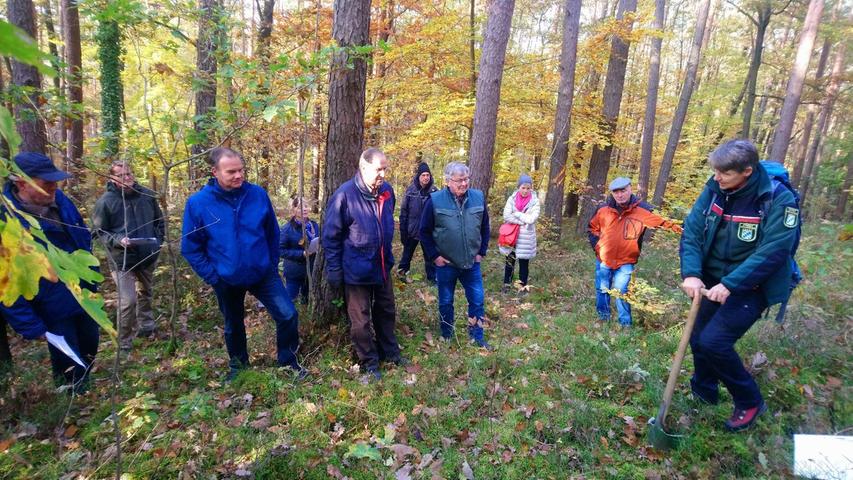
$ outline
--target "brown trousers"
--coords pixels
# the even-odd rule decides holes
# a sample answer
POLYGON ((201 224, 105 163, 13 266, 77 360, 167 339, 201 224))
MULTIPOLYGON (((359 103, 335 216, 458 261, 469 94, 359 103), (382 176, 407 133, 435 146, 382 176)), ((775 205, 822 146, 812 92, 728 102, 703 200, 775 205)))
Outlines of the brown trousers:
POLYGON ((156 264, 143 268, 139 268, 133 271, 115 271, 111 273, 116 285, 117 293, 119 297, 119 306, 117 314, 117 326, 121 348, 129 349, 138 330, 147 331, 152 331, 156 329, 152 306, 154 269, 156 264))
POLYGON ((346 284, 344 289, 347 313, 351 324, 350 332, 354 348, 361 364, 364 369, 370 371, 378 368, 380 361, 395 361, 400 358, 400 350, 395 332, 395 322, 396 310, 392 280, 389 275, 388 281, 381 285, 358 285, 346 284))

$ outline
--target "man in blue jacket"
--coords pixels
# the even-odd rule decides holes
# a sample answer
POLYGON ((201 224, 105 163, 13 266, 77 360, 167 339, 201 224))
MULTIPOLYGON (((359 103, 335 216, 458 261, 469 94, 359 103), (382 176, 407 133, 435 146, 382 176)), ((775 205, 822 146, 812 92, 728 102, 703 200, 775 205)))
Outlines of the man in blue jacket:
POLYGON ((274 210, 267 193, 260 187, 245 181, 243 160, 240 154, 227 148, 216 148, 211 152, 212 176, 207 185, 188 199, 184 214, 181 252, 196 273, 213 288, 224 319, 224 339, 230 359, 227 380, 233 379, 239 371, 250 366, 246 340, 244 299, 248 291, 264 304, 276 324, 277 357, 279 365, 292 368, 301 379, 308 373, 298 363, 296 355, 299 345, 297 313, 282 283, 277 271, 279 259, 279 230, 274 210))
POLYGON ((457 280, 462 284, 468 304, 468 333, 471 340, 482 349, 493 350, 484 338, 484 291, 480 263, 487 251, 490 233, 489 218, 483 192, 469 188, 470 172, 467 166, 458 162, 451 162, 445 167, 444 176, 447 187, 431 194, 424 207, 421 221, 420 238, 428 259, 435 264, 439 303, 440 327, 442 338, 447 342, 453 337, 455 320, 453 300, 457 280))
POLYGON ((748 429, 767 408, 757 384, 744 365, 733 346, 747 332, 768 306, 787 300, 790 290, 792 266, 790 257, 799 226, 799 210, 793 193, 783 184, 775 185, 759 161, 756 147, 748 140, 732 140, 718 147, 709 157, 709 162, 715 173, 709 180, 684 223, 684 230, 680 246, 682 289, 691 297, 699 295, 702 288, 708 288, 707 298, 703 298, 690 341, 695 370, 691 380, 693 395, 703 402, 714 404, 718 403, 718 387, 721 382, 732 396, 735 410, 724 426, 732 432, 748 429))
MULTIPOLYGON (((36 218, 47 239, 56 247, 68 252, 85 250, 91 253, 91 234, 75 205, 58 188, 58 182, 71 177, 68 173, 58 170, 47 156, 33 152, 22 152, 15 156, 14 161, 21 170, 30 177, 38 188, 21 178, 14 177, 4 186, 4 195, 20 210, 36 218)), ((44 339, 47 332, 64 337, 69 345, 87 365, 91 366, 98 350, 99 328, 96 322, 84 311, 65 284, 41 278, 37 295, 31 301, 20 297, 10 308, 0 304, 0 312, 14 330, 29 340, 44 339)), ((83 393, 88 389, 88 369, 79 365, 59 350, 49 345, 53 374, 59 384, 72 384, 74 392, 83 393)), ((82 282, 81 287, 94 292, 97 286, 82 282)), ((18 217, 26 229, 30 226, 24 218, 18 217)), ((7 217, 11 214, 3 208, 0 216, 7 217)))
POLYGON ((359 160, 359 170, 352 179, 342 184, 331 197, 327 205, 321 240, 325 252, 327 280, 334 286, 343 286, 347 312, 351 325, 351 338, 360 363, 372 380, 380 380, 379 361, 389 361, 401 366, 408 363, 401 353, 395 332, 396 311, 391 270, 394 260, 391 248, 394 231, 394 219, 395 197, 392 187, 384 181, 389 163, 382 151, 370 147, 362 153, 359 160))

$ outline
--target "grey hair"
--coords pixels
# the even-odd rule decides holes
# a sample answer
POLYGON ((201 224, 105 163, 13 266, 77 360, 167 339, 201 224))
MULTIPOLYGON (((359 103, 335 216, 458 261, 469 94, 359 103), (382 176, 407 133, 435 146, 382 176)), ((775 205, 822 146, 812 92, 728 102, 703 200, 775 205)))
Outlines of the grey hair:
POLYGON ((365 162, 371 164, 375 161, 380 158, 385 157, 385 154, 379 149, 374 147, 370 147, 363 152, 360 156, 360 162, 365 162))
POLYGON ((213 149, 210 153, 209 162, 212 167, 217 168, 221 159, 225 157, 234 158, 239 159, 245 166, 245 161, 241 154, 236 151, 229 148, 223 147, 218 147, 213 149))
POLYGON ((749 167, 756 168, 759 163, 759 156, 756 148, 753 143, 748 140, 739 139, 737 140, 731 140, 717 147, 709 156, 709 163, 713 169, 724 172, 733 170, 739 173, 743 172, 749 167))
POLYGON ((470 175, 470 171, 469 167, 465 164, 460 162, 450 162, 445 166, 444 171, 444 176, 445 182, 449 182, 454 175, 470 175))

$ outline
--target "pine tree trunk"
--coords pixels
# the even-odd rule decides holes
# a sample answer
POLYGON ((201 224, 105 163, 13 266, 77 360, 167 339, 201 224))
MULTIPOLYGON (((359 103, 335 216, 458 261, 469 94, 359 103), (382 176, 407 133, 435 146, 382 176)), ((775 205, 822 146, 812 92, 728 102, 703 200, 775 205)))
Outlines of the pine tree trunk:
MULTIPOLYGON (((654 142, 656 111, 660 74, 660 62, 662 46, 662 37, 653 37, 652 42, 649 76, 647 91, 646 106, 643 124, 642 142, 637 194, 641 199, 645 200, 647 196, 650 178, 651 164, 654 142)), ((665 24, 665 0, 655 0, 655 17, 653 28, 662 32, 665 24)))
POLYGON ((741 138, 748 138, 750 130, 756 95, 756 86, 758 73, 761 65, 766 31, 772 15, 771 5, 769 0, 759 5, 759 9, 757 13, 757 18, 749 17, 756 27, 756 35, 746 81, 746 96, 743 112, 743 117, 740 135, 741 138))
POLYGON ((844 42, 839 42, 835 56, 824 103, 818 118, 817 127, 814 138, 810 147, 806 155, 802 178, 799 186, 801 201, 801 206, 805 204, 806 198, 813 179, 812 171, 815 164, 817 156, 822 144, 823 136, 826 132, 831 114, 839 91, 841 77, 844 67, 845 46, 844 42))
MULTIPOLYGON (((387 65, 384 59, 380 56, 378 60, 374 62, 375 68, 374 76, 375 78, 376 92, 372 97, 375 104, 368 129, 370 141, 370 145, 377 146, 383 144, 383 138, 381 134, 382 127, 381 127, 383 112, 386 101, 386 93, 383 85, 387 70, 387 65)), ((382 5, 379 23, 380 30, 377 35, 378 42, 387 43, 394 28, 394 0, 383 0, 382 5)))
MULTIPOLYGON (((26 101, 17 102, 14 106, 14 111, 16 127, 21 138, 20 151, 46 153, 46 145, 47 141, 45 126, 41 116, 36 107, 41 104, 41 76, 35 67, 12 60, 11 65, 11 83, 17 87, 31 89, 26 101)), ((18 27, 34 39, 36 38, 36 24, 32 0, 7 0, 7 13, 9 22, 18 27)))
POLYGON ((516 0, 493 0, 488 6, 488 17, 485 30, 476 89, 476 99, 469 157, 469 166, 471 170, 471 186, 482 191, 487 199, 492 180, 492 167, 495 144, 498 111, 504 62, 514 8, 516 0))
MULTIPOLYGON (((198 140, 192 147, 192 154, 197 155, 210 148, 214 143, 212 127, 213 119, 216 109, 216 102, 217 84, 216 80, 217 66, 218 35, 217 31, 221 6, 219 0, 199 0, 200 17, 198 27, 196 70, 194 77, 194 84, 196 85, 194 127, 198 140)), ((197 168, 200 163, 197 159, 188 163, 189 177, 192 182, 201 176, 197 168)))
POLYGON ((579 22, 581 7, 581 0, 566 0, 564 9, 562 43, 562 48, 560 62, 560 80, 555 118, 552 148, 550 158, 550 168, 545 205, 545 215, 550 219, 555 232, 559 238, 561 230, 565 179, 567 175, 568 142, 570 136, 571 118, 574 90, 579 22))
MULTIPOLYGON (((603 100, 603 113, 600 128, 602 139, 602 144, 596 144, 592 151, 585 190, 580 199, 580 213, 577 225, 577 232, 581 234, 586 231, 588 223, 603 192, 610 165, 610 160, 613 147, 612 142, 614 137, 620 109, 629 52, 630 44, 628 39, 613 35, 611 42, 610 56, 605 80, 603 100)), ((637 0, 620 0, 617 12, 617 20, 624 21, 626 14, 636 11, 637 0)), ((628 34, 633 29, 633 16, 625 27, 628 34)))
POLYGON ((71 162, 77 162, 83 157, 84 133, 84 127, 82 115, 83 111, 83 92, 81 43, 79 14, 77 2, 73 0, 61 0, 61 6, 63 14, 63 23, 66 61, 67 65, 66 81, 69 106, 75 113, 70 116, 70 122, 67 139, 67 148, 66 155, 71 162))
MULTIPOLYGON (((803 171, 806 156, 816 115, 818 109, 817 105, 808 104, 806 116, 803 122, 802 135, 797 148, 793 155, 796 161, 791 173, 791 184, 794 188, 798 188, 803 171)), ((815 76, 815 81, 818 85, 824 75, 826 65, 828 61, 830 46, 830 42, 827 38, 824 42, 815 76)))
POLYGON ((796 57, 787 86, 785 100, 779 118, 769 159, 784 163, 789 145, 792 131, 800 101, 804 80, 812 52, 824 4, 823 0, 810 0, 808 11, 805 19, 796 57))
POLYGON ((853 186, 853 152, 847 151, 847 157, 848 159, 846 169, 846 176, 844 184, 838 199, 834 213, 834 219, 841 221, 850 221, 845 216, 850 191, 853 186))
POLYGON ((662 203, 681 132, 686 117, 689 104, 694 88, 701 52, 702 41, 707 22, 710 4, 710 0, 702 0, 699 5, 693 40, 689 55, 687 69, 684 82, 668 138, 654 192, 653 203, 658 206, 662 203))
MULTIPOLYGON (((358 159, 363 149, 366 77, 367 65, 363 58, 350 58, 346 51, 340 50, 333 55, 329 75, 329 90, 328 127, 326 149, 324 197, 327 201, 338 187, 353 176, 357 169, 358 159)), ((341 47, 369 45, 370 0, 334 0, 333 37, 341 47)), ((335 323, 344 316, 340 309, 334 303, 343 297, 340 289, 333 288, 326 280, 325 269, 325 258, 321 249, 314 266, 313 303, 314 320, 320 325, 335 323)))

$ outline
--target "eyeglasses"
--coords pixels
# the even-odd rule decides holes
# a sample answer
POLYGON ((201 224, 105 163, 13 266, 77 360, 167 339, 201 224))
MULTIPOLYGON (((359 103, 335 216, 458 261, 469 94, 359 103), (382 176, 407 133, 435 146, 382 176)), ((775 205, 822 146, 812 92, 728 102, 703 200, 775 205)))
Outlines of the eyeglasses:
POLYGON ((454 178, 450 179, 451 182, 459 184, 465 183, 469 183, 470 181, 470 177, 466 177, 464 178, 454 178))

